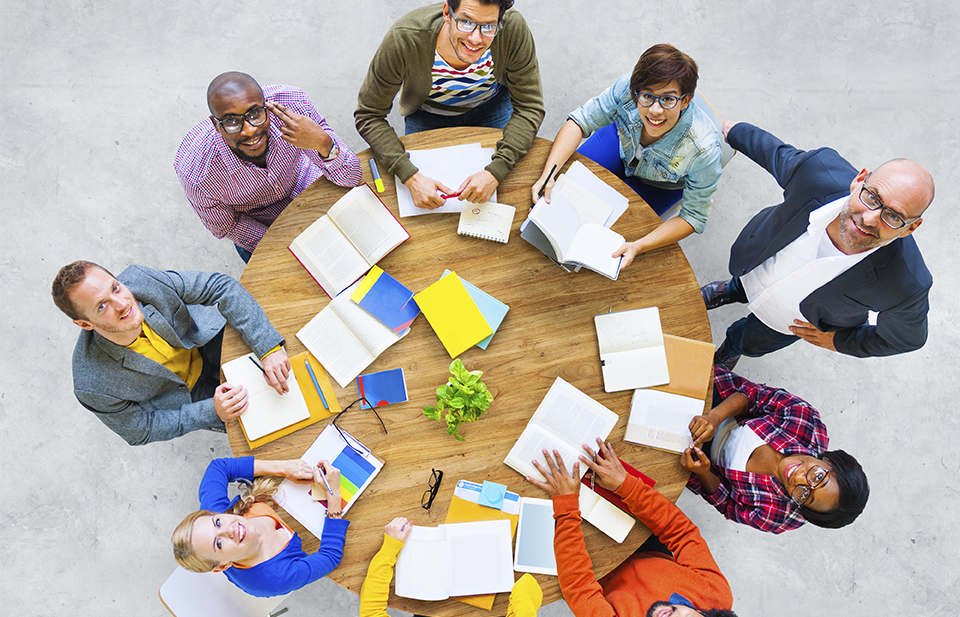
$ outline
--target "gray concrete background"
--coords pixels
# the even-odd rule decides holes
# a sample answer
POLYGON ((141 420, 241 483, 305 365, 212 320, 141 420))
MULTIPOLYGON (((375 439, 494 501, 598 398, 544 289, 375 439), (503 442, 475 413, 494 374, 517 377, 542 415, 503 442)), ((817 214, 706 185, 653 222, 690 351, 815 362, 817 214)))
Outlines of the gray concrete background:
MULTIPOLYGON (((373 52, 390 23, 418 3, 411 1, 293 2, 281 3, 173 0, 157 3, 104 0, 2 0, 0 117, 2 330, 0 426, 4 475, 0 607, 5 615, 165 615, 156 592, 173 568, 168 537, 180 518, 195 507, 195 488, 208 459, 230 454, 226 437, 204 432, 142 447, 129 447, 74 401, 69 360, 78 330, 50 303, 49 284, 60 265, 88 258, 118 271, 132 262, 160 268, 214 270, 240 276, 242 265, 228 241, 217 241, 205 230, 184 197, 171 163, 184 133, 206 116, 204 91, 211 78, 224 70, 246 70, 263 82, 302 86, 351 148, 365 148, 351 122, 357 91, 373 52)), ((766 359, 741 361, 744 376, 791 390, 820 408, 834 445, 857 455, 873 484, 871 500, 857 524, 837 532, 809 526, 777 537, 729 522, 688 492, 678 502, 700 528, 732 585, 739 615, 960 613, 955 518, 960 509, 957 405, 947 403, 960 375, 956 240, 950 241, 958 193, 958 4, 931 1, 677 2, 518 0, 538 44, 547 115, 539 135, 551 140, 569 112, 631 69, 640 53, 655 42, 671 42, 700 62, 701 89, 726 118, 752 121, 803 149, 831 145, 858 166, 872 168, 892 157, 912 157, 928 166, 937 181, 937 199, 915 236, 933 274, 929 341, 921 351, 890 358, 857 360, 799 343, 766 359)), ((725 276, 729 245, 753 212, 780 199, 774 181, 741 154, 726 168, 706 233, 682 243, 701 284, 725 276)), ((288 599, 293 615, 356 615, 357 598, 325 579, 288 599)), ((744 307, 725 307, 710 314, 716 340, 744 307)), ((570 615, 563 602, 543 608, 540 615, 570 615)), ((350 533, 380 533, 355 524, 350 533)))

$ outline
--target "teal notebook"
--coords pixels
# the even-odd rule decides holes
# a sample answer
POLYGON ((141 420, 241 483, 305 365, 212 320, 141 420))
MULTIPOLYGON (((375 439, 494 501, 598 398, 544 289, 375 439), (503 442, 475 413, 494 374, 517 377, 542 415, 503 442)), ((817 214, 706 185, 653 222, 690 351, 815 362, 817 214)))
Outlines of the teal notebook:
MULTIPOLYGON (((504 319, 509 309, 508 306, 477 287, 473 285, 461 277, 461 281, 469 294, 493 332, 494 333, 480 341, 477 346, 485 350, 504 319)), ((445 270, 441 278, 447 276, 451 271, 445 270)))

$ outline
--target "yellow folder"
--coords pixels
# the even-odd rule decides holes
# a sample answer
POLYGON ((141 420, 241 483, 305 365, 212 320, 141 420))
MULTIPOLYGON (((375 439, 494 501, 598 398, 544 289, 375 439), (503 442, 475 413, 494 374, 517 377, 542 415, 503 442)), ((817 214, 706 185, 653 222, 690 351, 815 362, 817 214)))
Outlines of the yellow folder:
POLYGON ((452 359, 455 358, 466 350, 492 334, 492 330, 456 273, 452 272, 413 297, 452 359))

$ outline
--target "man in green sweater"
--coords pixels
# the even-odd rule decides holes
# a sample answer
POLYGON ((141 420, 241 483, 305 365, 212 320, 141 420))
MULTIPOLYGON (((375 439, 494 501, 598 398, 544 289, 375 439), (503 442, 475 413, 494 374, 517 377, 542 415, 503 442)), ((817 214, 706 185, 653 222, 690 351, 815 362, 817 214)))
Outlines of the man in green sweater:
POLYGON ((377 160, 409 187, 415 206, 431 209, 444 205, 442 194, 460 193, 460 199, 475 203, 485 202, 529 148, 545 115, 534 39, 520 13, 510 9, 514 0, 449 0, 445 4, 423 7, 406 14, 390 28, 374 57, 358 96, 358 107, 354 114, 358 132, 370 145, 377 160), (405 118, 406 133, 455 126, 483 126, 503 129, 503 138, 499 141, 489 166, 469 177, 456 190, 422 174, 413 165, 397 135, 386 119, 399 90, 399 111, 405 118))

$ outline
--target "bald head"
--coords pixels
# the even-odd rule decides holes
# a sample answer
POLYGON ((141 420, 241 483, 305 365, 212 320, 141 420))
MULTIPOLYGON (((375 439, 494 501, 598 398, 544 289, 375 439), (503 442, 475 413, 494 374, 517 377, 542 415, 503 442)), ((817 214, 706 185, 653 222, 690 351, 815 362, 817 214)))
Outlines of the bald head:
POLYGON ((903 205, 908 212, 910 218, 921 216, 933 200, 935 191, 933 178, 927 169, 922 165, 912 160, 900 158, 891 160, 883 164, 871 173, 871 177, 875 180, 882 181, 903 205))
POLYGON ((208 87, 207 96, 208 107, 212 115, 219 117, 218 108, 221 101, 241 97, 249 93, 256 93, 262 97, 262 89, 256 80, 246 73, 238 72, 227 72, 215 77, 208 87))

